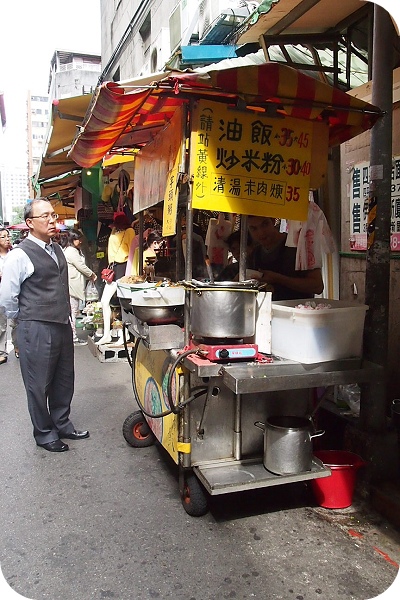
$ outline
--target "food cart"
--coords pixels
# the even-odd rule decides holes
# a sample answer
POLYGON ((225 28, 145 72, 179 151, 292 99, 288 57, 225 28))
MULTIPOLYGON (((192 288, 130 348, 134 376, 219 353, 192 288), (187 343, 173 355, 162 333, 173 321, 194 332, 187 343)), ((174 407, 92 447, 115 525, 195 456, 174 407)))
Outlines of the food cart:
MULTIPOLYGON (((135 159, 134 208, 137 213, 163 202, 163 236, 176 235, 178 244, 182 242, 176 226, 179 203, 185 205, 187 234, 184 277, 169 281, 146 281, 123 278, 117 282, 126 341, 129 333, 135 340, 130 361, 134 398, 138 406, 125 420, 122 431, 127 442, 135 448, 150 445, 157 439, 178 466, 180 495, 186 512, 194 517, 206 513, 209 496, 327 477, 331 470, 312 455, 312 440, 323 433, 314 429, 311 416, 315 409, 310 399, 311 389, 355 382, 367 382, 381 375, 379 367, 364 362, 359 351, 344 347, 331 356, 304 361, 274 354, 273 328, 274 308, 270 293, 245 276, 245 244, 242 238, 239 281, 214 283, 212 278, 197 280, 192 277, 193 209, 241 214, 243 232, 248 214, 306 221, 309 189, 321 186, 327 170, 328 145, 341 142, 374 125, 380 110, 284 66, 270 64, 228 68, 218 64, 194 73, 173 73, 145 88, 116 90, 114 84, 102 88, 107 106, 115 93, 116 112, 112 124, 115 147, 134 146, 140 149, 135 159), (181 182, 190 181, 186 196, 181 182)), ((79 164, 95 159, 104 148, 98 143, 92 149, 85 144, 99 127, 99 116, 105 113, 100 92, 91 114, 71 154, 79 164)), ((352 307, 336 306, 330 314, 337 314, 352 307)), ((363 316, 356 335, 362 336, 363 316)))

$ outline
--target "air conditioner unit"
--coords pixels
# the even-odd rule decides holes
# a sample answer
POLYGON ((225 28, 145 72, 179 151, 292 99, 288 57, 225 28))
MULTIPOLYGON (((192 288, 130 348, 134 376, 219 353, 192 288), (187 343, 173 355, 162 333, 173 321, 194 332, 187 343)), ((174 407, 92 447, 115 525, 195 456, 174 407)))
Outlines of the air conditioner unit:
POLYGON ((179 44, 182 38, 181 33, 181 4, 179 3, 171 14, 169 21, 170 45, 170 52, 172 53, 179 44))
POLYGON ((192 0, 181 0, 170 15, 169 21, 170 53, 174 52, 180 44, 189 25, 189 21, 193 14, 189 14, 189 4, 191 5, 191 9, 193 9, 192 0))

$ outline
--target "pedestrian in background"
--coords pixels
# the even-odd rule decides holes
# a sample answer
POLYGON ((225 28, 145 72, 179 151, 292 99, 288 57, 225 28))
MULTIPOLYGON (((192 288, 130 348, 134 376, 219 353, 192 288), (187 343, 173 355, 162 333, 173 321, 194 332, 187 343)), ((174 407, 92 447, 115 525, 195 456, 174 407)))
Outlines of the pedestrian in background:
MULTIPOLYGON (((7 343, 7 317, 3 309, 0 306, 0 365, 6 363, 8 358, 7 343)), ((11 251, 12 247, 11 239, 8 231, 5 227, 0 227, 0 286, 1 283, 3 264, 7 255, 11 251)), ((19 358, 19 354, 16 339, 16 329, 17 323, 16 319, 10 319, 11 335, 13 345, 16 358, 19 358)))
POLYGON ((67 262, 68 270, 68 278, 71 313, 71 322, 73 334, 73 341, 75 346, 86 345, 87 341, 78 338, 76 330, 76 321, 79 311, 79 302, 85 300, 85 288, 87 280, 95 282, 97 278, 96 274, 86 265, 84 255, 80 249, 82 244, 83 236, 81 232, 77 230, 72 230, 65 233, 61 240, 61 242, 67 262))
POLYGON ((0 295, 0 306, 5 309, 7 317, 18 318, 17 334, 21 372, 26 391, 29 411, 33 426, 33 434, 37 445, 51 452, 63 452, 70 448, 61 438, 78 440, 89 437, 89 432, 76 430, 69 417, 74 388, 74 350, 70 314, 67 261, 60 246, 51 240, 56 233, 56 222, 58 215, 54 213, 52 205, 44 198, 37 198, 25 204, 24 218, 29 230, 28 236, 9 254, 4 262, 0 295))
POLYGON ((106 282, 104 286, 101 298, 104 332, 102 337, 96 343, 98 346, 112 342, 111 331, 111 308, 110 303, 117 290, 117 285, 116 281, 125 275, 128 260, 132 243, 135 237, 135 232, 131 226, 131 222, 124 212, 115 213, 111 231, 108 241, 108 264, 114 269, 114 278, 112 282, 106 282))

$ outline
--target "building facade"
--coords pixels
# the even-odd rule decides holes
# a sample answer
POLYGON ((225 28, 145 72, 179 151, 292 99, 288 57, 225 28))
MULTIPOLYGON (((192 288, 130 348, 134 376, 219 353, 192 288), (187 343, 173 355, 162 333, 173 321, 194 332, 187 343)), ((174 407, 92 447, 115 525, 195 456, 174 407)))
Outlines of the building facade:
POLYGON ((16 166, 10 166, 0 165, 0 190, 2 202, 3 223, 13 224, 15 219, 20 220, 17 216, 19 211, 18 209, 22 209, 25 204, 29 194, 28 175, 26 165, 16 166))
POLYGON ((60 50, 56 50, 51 60, 50 67, 48 93, 50 100, 68 98, 92 93, 96 87, 101 70, 101 57, 97 55, 60 50))
POLYGON ((243 0, 134 0, 101 0, 101 17, 102 21, 101 40, 101 49, 103 70, 102 77, 107 80, 122 81, 134 77, 143 76, 170 68, 176 68, 205 65, 229 56, 234 52, 234 46, 226 41, 235 29, 250 15, 260 2, 243 0), (184 49, 189 47, 194 51, 186 62, 184 49), (229 54, 221 55, 221 49, 224 45, 229 54))
POLYGON ((40 164, 43 151, 45 145, 49 121, 49 96, 34 94, 29 92, 27 99, 27 136, 28 158, 28 180, 31 181, 32 177, 37 170, 40 164))

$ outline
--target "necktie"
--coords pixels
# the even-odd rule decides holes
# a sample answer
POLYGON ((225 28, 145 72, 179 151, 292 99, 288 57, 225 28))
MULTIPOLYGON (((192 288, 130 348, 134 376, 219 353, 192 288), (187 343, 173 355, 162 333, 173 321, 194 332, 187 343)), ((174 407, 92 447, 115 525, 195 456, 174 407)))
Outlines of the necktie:
POLYGON ((46 251, 58 265, 58 261, 52 245, 53 244, 45 244, 45 249, 46 251))

